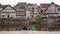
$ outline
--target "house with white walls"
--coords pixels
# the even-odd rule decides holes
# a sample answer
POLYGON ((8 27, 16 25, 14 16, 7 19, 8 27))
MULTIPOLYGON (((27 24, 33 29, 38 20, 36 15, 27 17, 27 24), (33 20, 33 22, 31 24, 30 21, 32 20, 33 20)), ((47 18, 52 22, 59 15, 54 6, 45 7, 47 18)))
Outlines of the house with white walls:
POLYGON ((6 5, 1 11, 1 17, 0 18, 16 18, 16 10, 12 7, 10 5, 6 5))

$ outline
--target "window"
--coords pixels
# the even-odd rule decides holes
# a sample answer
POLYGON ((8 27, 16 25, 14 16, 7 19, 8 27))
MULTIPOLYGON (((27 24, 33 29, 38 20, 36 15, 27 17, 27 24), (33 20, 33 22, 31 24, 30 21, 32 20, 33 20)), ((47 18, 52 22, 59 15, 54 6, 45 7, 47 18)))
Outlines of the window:
POLYGON ((55 16, 52 14, 48 14, 48 16, 55 16))
POLYGON ((25 9, 25 7, 20 7, 20 9, 25 9))
POLYGON ((3 16, 3 18, 7 16, 5 15, 1 15, 2 18, 3 16))
POLYGON ((15 15, 11 15, 11 18, 15 17, 15 15))
POLYGON ((32 8, 30 7, 27 8, 28 11, 32 11, 32 8))
POLYGON ((1 12, 4 13, 16 13, 14 12, 1 12))
POLYGON ((20 14, 24 15, 26 13, 24 12, 17 12, 18 16, 19 14, 22 15, 20 14))

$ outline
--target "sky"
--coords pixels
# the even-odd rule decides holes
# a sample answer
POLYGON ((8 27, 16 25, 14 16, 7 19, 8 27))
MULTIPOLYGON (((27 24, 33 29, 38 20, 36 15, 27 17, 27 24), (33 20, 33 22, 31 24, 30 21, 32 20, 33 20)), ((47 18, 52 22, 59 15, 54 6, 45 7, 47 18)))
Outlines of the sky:
POLYGON ((41 5, 39 4, 44 3, 49 3, 54 2, 56 4, 60 5, 60 0, 0 0, 0 3, 4 5, 10 5, 14 6, 15 5, 19 2, 25 2, 29 3, 41 5))

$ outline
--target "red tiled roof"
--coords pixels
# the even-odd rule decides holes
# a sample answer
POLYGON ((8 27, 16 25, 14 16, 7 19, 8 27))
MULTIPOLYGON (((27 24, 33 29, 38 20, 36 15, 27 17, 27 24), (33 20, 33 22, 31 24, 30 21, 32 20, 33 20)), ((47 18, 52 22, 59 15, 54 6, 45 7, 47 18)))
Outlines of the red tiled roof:
POLYGON ((50 4, 41 4, 40 7, 41 11, 42 9, 43 8, 48 8, 50 4))
POLYGON ((40 4, 40 9, 41 11, 44 7, 45 9, 48 8, 51 4, 55 4, 57 7, 58 5, 53 2, 49 3, 44 3, 40 4))
POLYGON ((42 14, 44 10, 41 9, 46 8, 44 9, 48 8, 50 5, 51 4, 46 4, 44 3, 40 5, 40 11, 42 14))
POLYGON ((50 3, 44 3, 40 4, 40 12, 43 13, 46 9, 47 11, 47 9, 51 4, 55 4, 53 1, 52 3, 48 4, 50 3))

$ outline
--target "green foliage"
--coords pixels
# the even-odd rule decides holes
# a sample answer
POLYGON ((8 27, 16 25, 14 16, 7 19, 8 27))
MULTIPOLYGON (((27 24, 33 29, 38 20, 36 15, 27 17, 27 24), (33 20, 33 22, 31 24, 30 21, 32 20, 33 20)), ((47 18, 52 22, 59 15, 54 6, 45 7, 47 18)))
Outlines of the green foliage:
POLYGON ((43 29, 44 25, 45 24, 40 23, 41 18, 41 14, 39 13, 37 13, 35 18, 31 19, 31 23, 29 24, 34 25, 35 25, 36 29, 39 30, 41 30, 42 27, 43 29), (40 29, 38 29, 38 28, 39 28, 40 29))
POLYGON ((36 17, 41 17, 41 14, 37 13, 36 17))
POLYGON ((35 18, 30 19, 30 21, 32 24, 36 24, 40 22, 41 18, 41 14, 39 13, 37 13, 35 18))
POLYGON ((41 14, 39 13, 38 12, 35 19, 37 23, 39 23, 41 19, 41 14))
POLYGON ((41 14, 37 13, 36 18, 36 20, 40 20, 41 18, 41 14))
POLYGON ((30 24, 34 24, 38 25, 40 23, 33 22, 30 24))

